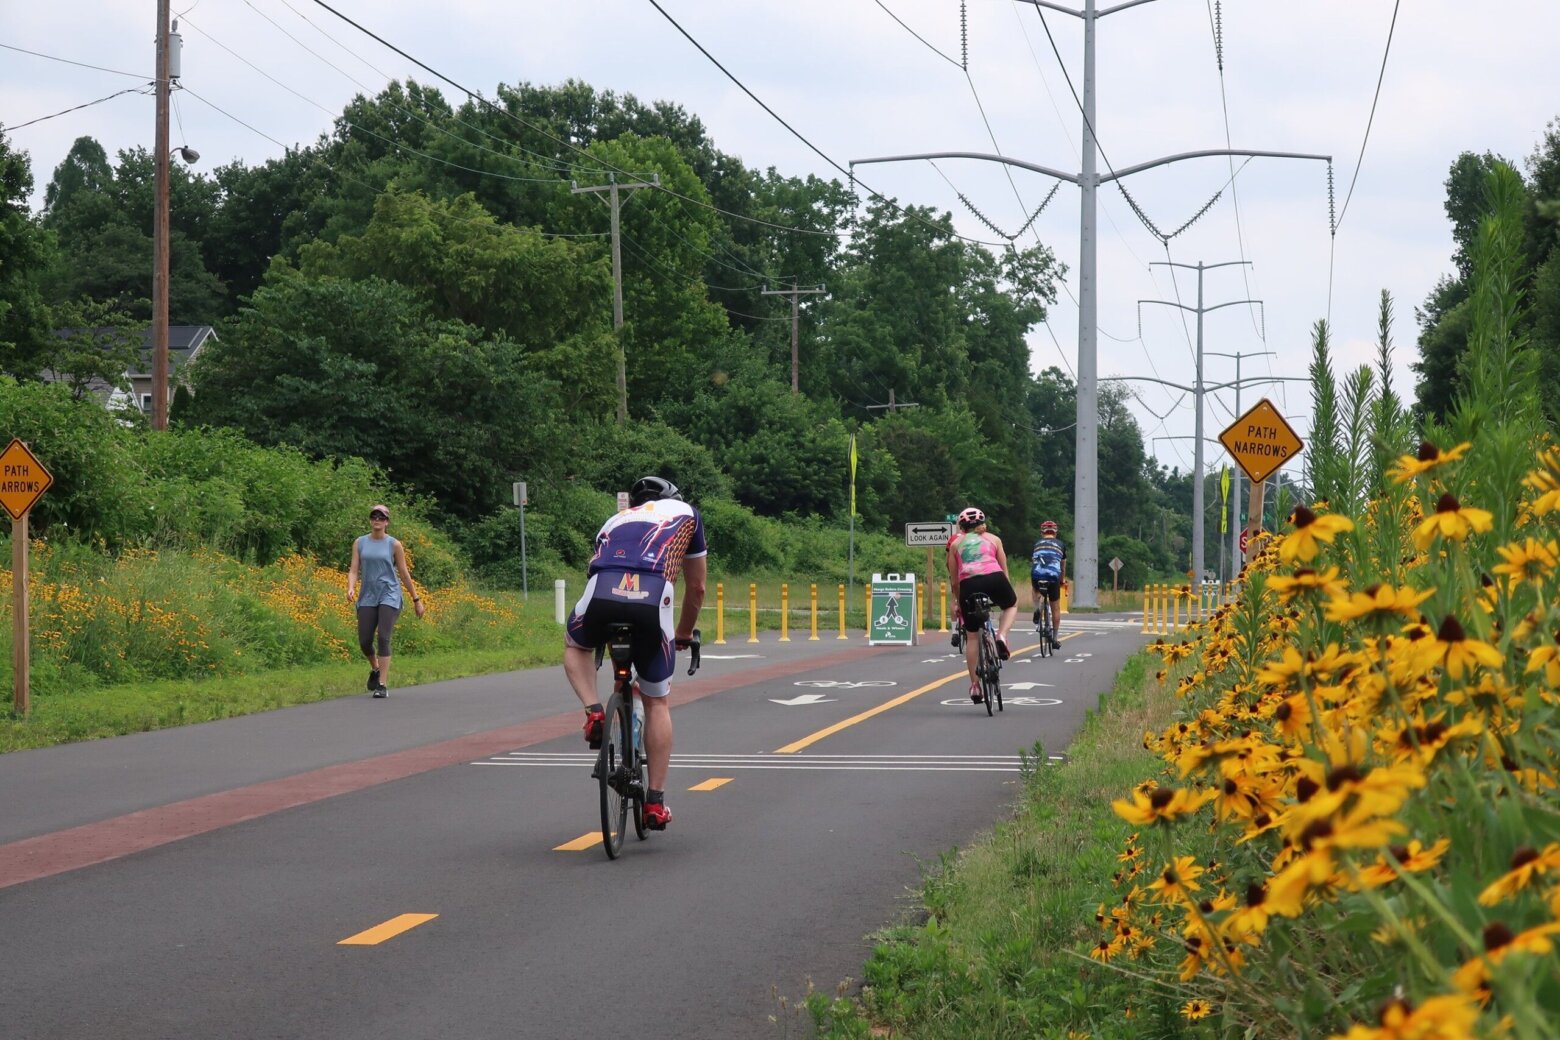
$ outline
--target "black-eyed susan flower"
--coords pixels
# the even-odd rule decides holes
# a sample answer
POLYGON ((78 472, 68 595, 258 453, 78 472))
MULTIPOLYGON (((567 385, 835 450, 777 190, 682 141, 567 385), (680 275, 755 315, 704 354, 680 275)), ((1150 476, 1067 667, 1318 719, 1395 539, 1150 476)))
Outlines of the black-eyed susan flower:
POLYGON ((1362 592, 1336 598, 1327 604, 1325 614, 1328 620, 1339 621, 1361 620, 1367 624, 1379 624, 1385 622, 1411 621, 1418 618, 1418 606, 1435 593, 1435 589, 1417 590, 1407 586, 1397 587, 1387 584, 1370 586, 1362 592))
POLYGON ((1499 650, 1487 643, 1469 637, 1460 623, 1455 617, 1448 615, 1437 631, 1434 643, 1435 659, 1452 679, 1459 679, 1480 667, 1498 668, 1504 659, 1499 650))
POLYGON ((1495 905, 1528 886, 1534 879, 1560 870, 1560 842, 1551 842, 1540 851, 1530 846, 1519 847, 1514 853, 1507 873, 1490 885, 1479 894, 1478 903, 1486 906, 1495 905))
POLYGON ((1475 1040, 1477 1035, 1474 1031, 1480 1012, 1476 1003, 1463 993, 1433 996, 1416 1007, 1405 999, 1396 997, 1388 1001, 1378 1012, 1378 1027, 1355 1025, 1345 1034, 1336 1034, 1329 1040, 1475 1040))
POLYGON ((1302 596, 1310 595, 1325 599, 1345 595, 1347 583, 1339 579, 1339 569, 1334 565, 1321 572, 1308 568, 1300 568, 1291 576, 1276 575, 1268 579, 1268 587, 1279 595, 1281 602, 1287 603, 1302 596))
POLYGON ((1437 538, 1453 541, 1464 541, 1472 533, 1482 533, 1491 530, 1494 516, 1488 511, 1472 507, 1463 507, 1454 495, 1445 492, 1437 502, 1436 511, 1422 522, 1414 531, 1413 542, 1418 549, 1426 551, 1437 538))
POLYGON ((1347 518, 1336 514, 1319 515, 1304 506, 1297 506, 1290 518, 1295 530, 1283 538, 1278 549, 1280 560, 1285 563, 1295 562, 1308 563, 1318 555, 1321 543, 1331 543, 1339 534, 1352 530, 1355 524, 1347 518))
POLYGON ((1556 631, 1553 642, 1534 649, 1530 654, 1525 672, 1532 673, 1543 669, 1545 682, 1551 687, 1560 687, 1560 631, 1556 631))
POLYGON ((1355 876, 1357 886, 1363 888, 1376 888, 1396 880, 1404 873, 1417 873, 1429 869, 1438 863, 1450 846, 1450 838, 1443 837, 1427 848, 1417 838, 1404 845, 1391 845, 1386 853, 1378 855, 1374 863, 1358 871, 1355 876))
POLYGON ((1402 455, 1393 467, 1388 470, 1388 474, 1397 484, 1405 483, 1424 473, 1429 472, 1438 467, 1458 460, 1471 446, 1471 442, 1465 442, 1443 453, 1431 442, 1422 442, 1415 455, 1402 455))
POLYGON ((1560 544, 1553 540, 1543 542, 1529 536, 1525 540, 1498 547, 1497 551, 1505 562, 1491 568, 1494 573, 1507 576, 1510 589, 1514 589, 1525 582, 1538 585, 1551 576, 1560 562, 1560 544))
POLYGON ((1158 892, 1160 903, 1182 903, 1190 901, 1190 893, 1199 891, 1201 887, 1196 881, 1204 872, 1204 868, 1196 863, 1195 857, 1189 856, 1181 856, 1165 866, 1156 880, 1148 886, 1150 890, 1158 892))
POLYGON ((1121 799, 1113 802, 1112 807, 1117 814, 1135 826, 1149 826, 1171 822, 1181 816, 1195 812, 1215 796, 1217 792, 1195 792, 1184 789, 1166 788, 1156 788, 1146 796, 1135 791, 1130 799, 1121 799))
POLYGON ((1212 1008, 1209 1002, 1201 998, 1195 998, 1186 1002, 1181 1009, 1181 1014, 1188 1019, 1195 1021, 1206 1017, 1211 1014, 1212 1008))

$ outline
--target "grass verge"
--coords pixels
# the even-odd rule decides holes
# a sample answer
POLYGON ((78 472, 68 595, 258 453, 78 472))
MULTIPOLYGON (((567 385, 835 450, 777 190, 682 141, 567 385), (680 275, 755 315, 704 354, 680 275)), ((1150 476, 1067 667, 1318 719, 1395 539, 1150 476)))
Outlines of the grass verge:
MULTIPOLYGON (((1113 813, 1110 804, 1155 769, 1156 759, 1141 747, 1144 730, 1158 728, 1173 712, 1174 692, 1154 680, 1155 659, 1145 652, 1132 656, 1068 750, 1066 765, 1026 768, 1024 795, 1013 816, 966 850, 946 854, 926 876, 919 899, 921 920, 884 930, 865 969, 865 984, 858 999, 814 992, 804 1000, 820 1039, 886 1036, 926 1039, 1173 1035, 1178 1028, 1174 1008, 1142 1005, 1148 987, 1116 968, 1096 964, 1082 955, 1100 932, 1095 916, 1131 827, 1113 813)), ((1045 761, 1037 745, 1032 763, 1045 761)))

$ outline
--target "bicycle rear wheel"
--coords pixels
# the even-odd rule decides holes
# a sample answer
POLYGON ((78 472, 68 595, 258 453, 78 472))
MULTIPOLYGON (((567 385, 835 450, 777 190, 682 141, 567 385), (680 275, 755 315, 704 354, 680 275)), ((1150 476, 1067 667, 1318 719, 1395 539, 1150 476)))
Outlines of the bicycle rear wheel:
POLYGON ((982 636, 978 652, 977 674, 980 678, 985 707, 989 716, 995 714, 993 688, 996 684, 995 678, 998 665, 998 659, 994 634, 989 626, 982 630, 982 636))
POLYGON ((597 766, 599 784, 602 832, 605 849, 609 859, 616 859, 621 852, 631 799, 624 795, 633 755, 631 737, 631 711, 619 692, 614 692, 606 707, 602 746, 597 766))
POLYGON ((642 841, 647 839, 649 834, 644 811, 647 786, 646 768, 647 767, 643 744, 643 732, 644 720, 640 721, 639 739, 631 744, 632 757, 629 773, 632 780, 631 788, 631 810, 636 837, 642 841))

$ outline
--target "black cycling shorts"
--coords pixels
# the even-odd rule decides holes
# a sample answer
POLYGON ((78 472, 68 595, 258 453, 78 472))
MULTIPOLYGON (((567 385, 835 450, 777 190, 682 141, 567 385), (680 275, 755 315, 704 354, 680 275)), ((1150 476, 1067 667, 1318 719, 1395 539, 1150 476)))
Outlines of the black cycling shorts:
POLYGON ((959 584, 960 606, 964 629, 971 632, 978 631, 986 622, 986 613, 974 609, 972 599, 977 594, 983 594, 989 597, 995 607, 1004 611, 1017 605, 1017 595, 1006 575, 999 571, 986 574, 976 575, 962 579, 959 584))

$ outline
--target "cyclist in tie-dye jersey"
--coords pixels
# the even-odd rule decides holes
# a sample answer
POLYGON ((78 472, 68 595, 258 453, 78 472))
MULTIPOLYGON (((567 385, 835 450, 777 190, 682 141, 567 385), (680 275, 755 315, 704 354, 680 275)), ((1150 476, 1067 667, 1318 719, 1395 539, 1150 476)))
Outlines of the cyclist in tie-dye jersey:
MULTIPOLYGON (((979 508, 969 507, 960 513, 958 519, 959 533, 950 541, 947 551, 947 566, 955 602, 959 609, 961 627, 968 633, 979 632, 987 617, 973 608, 972 597, 982 592, 1002 611, 997 627, 997 650, 1002 660, 1009 657, 1007 638, 1017 614, 1017 596, 1007 576, 1007 560, 1001 539, 987 531, 985 514, 979 508)), ((970 697, 977 703, 982 700, 981 688, 976 676, 978 639, 965 639, 965 654, 970 680, 970 697)))

